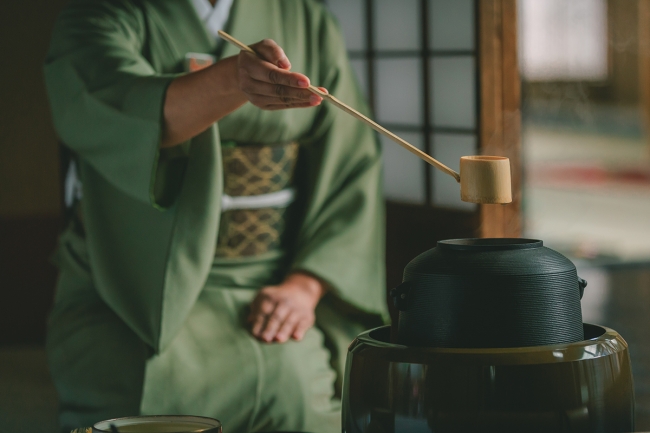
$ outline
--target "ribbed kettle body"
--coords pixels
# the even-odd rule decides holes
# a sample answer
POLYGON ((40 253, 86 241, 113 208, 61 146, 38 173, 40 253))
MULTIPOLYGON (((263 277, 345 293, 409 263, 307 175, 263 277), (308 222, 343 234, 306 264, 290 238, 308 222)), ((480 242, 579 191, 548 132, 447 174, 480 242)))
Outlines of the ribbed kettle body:
POLYGON ((580 302, 584 281, 579 280, 574 264, 562 254, 543 246, 542 241, 525 239, 458 239, 439 242, 436 247, 417 256, 406 266, 402 285, 393 291, 399 309, 398 342, 407 345, 462 348, 515 347, 570 343, 583 340, 582 316, 580 302))

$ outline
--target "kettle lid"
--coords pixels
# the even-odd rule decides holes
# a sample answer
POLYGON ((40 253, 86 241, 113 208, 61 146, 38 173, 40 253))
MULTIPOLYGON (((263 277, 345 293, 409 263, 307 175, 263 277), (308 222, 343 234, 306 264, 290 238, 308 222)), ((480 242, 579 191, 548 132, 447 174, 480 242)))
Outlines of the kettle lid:
POLYGON ((539 248, 543 246, 543 241, 535 239, 517 238, 470 238, 466 239, 456 239, 442 240, 437 242, 437 247, 444 249, 464 251, 484 251, 507 250, 518 250, 535 248, 539 248))

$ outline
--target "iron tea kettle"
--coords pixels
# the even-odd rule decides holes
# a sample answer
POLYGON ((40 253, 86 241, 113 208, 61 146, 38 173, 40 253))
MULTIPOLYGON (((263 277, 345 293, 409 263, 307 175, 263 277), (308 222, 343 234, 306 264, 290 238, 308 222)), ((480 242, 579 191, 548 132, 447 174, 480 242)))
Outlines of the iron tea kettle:
POLYGON ((544 246, 541 240, 513 238, 459 239, 439 241, 436 247, 417 256, 406 266, 402 284, 390 292, 399 311, 397 343, 413 346, 460 348, 501 348, 573 343, 584 340, 580 301, 587 282, 578 277, 574 264, 563 255, 544 246))

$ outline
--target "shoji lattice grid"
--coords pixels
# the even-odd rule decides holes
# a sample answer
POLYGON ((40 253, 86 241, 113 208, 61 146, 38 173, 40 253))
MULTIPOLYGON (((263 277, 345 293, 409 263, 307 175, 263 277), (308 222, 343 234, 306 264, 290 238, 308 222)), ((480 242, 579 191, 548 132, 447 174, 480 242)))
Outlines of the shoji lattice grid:
MULTIPOLYGON (((430 154, 453 169, 458 171, 460 156, 477 154, 478 87, 476 39, 476 0, 326 0, 327 5, 339 21, 344 33, 350 58, 360 83, 372 107, 376 120, 414 145, 430 154)), ((387 199, 406 203, 423 204, 472 211, 476 206, 460 201, 459 186, 453 178, 431 167, 394 143, 382 137, 385 169, 385 194, 387 199)))

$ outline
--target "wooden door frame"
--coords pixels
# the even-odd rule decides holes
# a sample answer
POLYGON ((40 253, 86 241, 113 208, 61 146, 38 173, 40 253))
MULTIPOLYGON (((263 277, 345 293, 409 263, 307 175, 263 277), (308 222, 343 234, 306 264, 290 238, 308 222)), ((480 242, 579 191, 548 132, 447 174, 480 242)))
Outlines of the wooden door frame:
POLYGON ((513 203, 506 205, 480 205, 480 225, 477 235, 481 237, 520 237, 522 227, 521 205, 522 191, 521 124, 520 104, 521 100, 517 42, 517 9, 516 0, 478 0, 478 25, 480 101, 479 118, 479 149, 481 154, 505 156, 511 160, 513 203))

